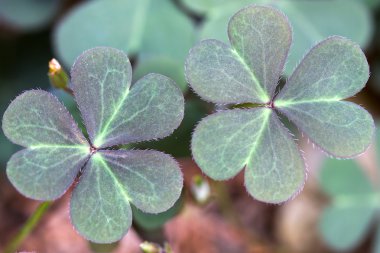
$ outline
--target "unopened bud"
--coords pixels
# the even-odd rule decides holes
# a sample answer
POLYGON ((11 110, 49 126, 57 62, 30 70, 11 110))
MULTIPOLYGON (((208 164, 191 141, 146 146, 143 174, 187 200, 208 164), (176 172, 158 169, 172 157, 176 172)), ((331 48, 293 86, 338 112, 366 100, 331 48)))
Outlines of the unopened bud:
POLYGON ((144 241, 146 242, 141 243, 140 245, 140 249, 141 249, 143 253, 174 253, 171 248, 169 244, 167 243, 164 244, 164 248, 163 248, 159 245, 155 243, 144 241))
POLYGON ((61 89, 66 89, 69 83, 69 78, 66 72, 61 66, 57 60, 53 58, 49 63, 49 70, 48 74, 51 85, 56 88, 61 89))
POLYGON ((148 242, 146 241, 140 244, 140 249, 141 249, 143 253, 160 253, 161 251, 161 250, 160 246, 154 243, 148 242))

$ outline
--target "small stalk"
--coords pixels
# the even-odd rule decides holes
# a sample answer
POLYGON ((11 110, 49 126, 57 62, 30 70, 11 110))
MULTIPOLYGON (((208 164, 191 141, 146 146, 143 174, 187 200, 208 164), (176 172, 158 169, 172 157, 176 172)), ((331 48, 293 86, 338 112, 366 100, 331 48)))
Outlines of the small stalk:
POLYGON ((47 211, 52 204, 52 202, 48 201, 41 203, 32 215, 23 226, 19 232, 13 237, 11 241, 7 244, 5 248, 4 253, 12 253, 16 252, 16 251, 27 237, 33 230, 47 211))

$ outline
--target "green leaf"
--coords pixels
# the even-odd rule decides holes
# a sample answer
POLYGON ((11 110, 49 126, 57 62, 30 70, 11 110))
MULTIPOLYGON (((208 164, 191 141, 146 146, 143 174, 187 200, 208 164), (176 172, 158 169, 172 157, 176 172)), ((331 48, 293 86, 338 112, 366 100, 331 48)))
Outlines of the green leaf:
POLYGON ((188 86, 184 76, 184 70, 182 61, 177 60, 170 57, 160 56, 154 57, 143 57, 139 59, 137 65, 134 69, 133 79, 136 81, 141 78, 145 75, 151 73, 158 73, 166 76, 174 80, 183 92, 185 92, 188 90, 188 86))
POLYGON ((324 163, 320 175, 320 184, 323 190, 327 193, 332 196, 347 195, 362 195, 371 194, 374 190, 369 181, 367 177, 362 170, 355 161, 351 160, 343 160, 327 159, 324 163))
POLYGON ((127 232, 132 222, 132 211, 129 203, 130 198, 127 194, 123 184, 115 174, 119 171, 114 172, 109 166, 100 154, 96 154, 89 161, 86 166, 78 184, 74 189, 71 197, 70 208, 70 213, 71 221, 77 231, 88 240, 98 243, 108 243, 116 241, 122 238, 127 232))
POLYGON ((245 185, 249 193, 254 197, 259 200, 272 203, 279 203, 290 199, 297 195, 302 189, 306 178, 305 165, 297 146, 288 131, 279 120, 277 115, 272 110, 267 127, 261 135, 256 147, 256 151, 253 151, 247 165, 245 173, 245 185))
POLYGON ((346 37, 365 47, 370 43, 374 30, 373 18, 368 8, 359 0, 319 0, 317 1, 278 1, 276 4, 278 8, 284 11, 293 25, 294 43, 293 48, 290 52, 285 72, 290 75, 299 61, 311 46, 329 36, 334 35, 338 35, 346 37))
POLYGON ((380 4, 380 1, 376 0, 359 0, 357 1, 362 1, 368 6, 371 8, 376 10, 376 8, 378 8, 380 4))
MULTIPOLYGON (((251 70, 252 76, 255 76, 259 86, 265 90, 267 97, 272 98, 280 76, 283 70, 288 53, 292 40, 292 31, 289 23, 286 17, 278 11, 272 8, 256 6, 255 8, 248 7, 241 10, 234 15, 231 19, 228 26, 228 34, 231 45, 238 55, 240 59, 249 70, 251 70)), ((267 102, 265 98, 263 102, 267 102)))
POLYGON ((299 191, 304 181, 304 166, 303 161, 292 139, 283 127, 272 110, 265 108, 258 109, 236 109, 217 113, 203 119, 195 130, 192 141, 192 147, 193 157, 204 173, 214 179, 221 180, 228 179, 234 176, 246 166, 245 181, 247 189, 252 196, 262 201, 276 203, 285 201, 299 191))
POLYGON ((357 246, 364 237, 368 231, 378 209, 380 205, 379 196, 372 187, 368 179, 363 172, 354 161, 339 161, 328 159, 325 163, 322 169, 320 179, 322 189, 331 196, 331 205, 323 212, 319 226, 321 232, 323 237, 328 244, 334 248, 340 250, 347 250, 357 246))
POLYGON ((74 190, 71 202, 71 216, 73 224, 80 233, 92 241, 100 243, 109 243, 118 240, 126 233, 132 222, 130 202, 144 212, 157 213, 168 210, 180 196, 182 185, 182 175, 177 163, 169 156, 160 152, 154 151, 135 151, 111 150, 109 151, 100 151, 94 155, 86 166, 80 182, 74 190))
POLYGON ((354 206, 342 206, 338 205, 329 207, 324 211, 320 225, 320 229, 324 239, 330 246, 337 250, 348 250, 353 248, 359 244, 364 238, 369 229, 375 215, 376 209, 358 205, 360 201, 352 199, 357 203, 350 203, 354 206))
POLYGON ((98 46, 108 46, 120 49, 126 52, 130 55, 140 53, 147 55, 162 55, 169 56, 183 60, 194 40, 194 28, 190 20, 184 15, 168 0, 110 0, 108 1, 89 1, 84 3, 66 16, 57 27, 55 31, 55 48, 60 57, 66 65, 71 65, 79 54, 88 49, 98 46))
POLYGON ((7 23, 18 28, 28 30, 33 30, 41 28, 47 25, 58 11, 60 4, 60 0, 2 0, 0 3, 0 19, 3 19, 7 23))
POLYGON ((70 148, 75 147, 87 149, 88 144, 83 135, 64 106, 53 96, 49 93, 41 90, 32 90, 25 92, 17 97, 8 107, 3 116, 2 128, 6 137, 16 144, 33 149, 42 147, 61 148, 70 148))
POLYGON ((72 183, 80 169, 88 158, 89 147, 85 139, 65 107, 53 96, 48 92, 37 90, 28 91, 19 96, 10 104, 3 117, 3 130, 6 136, 14 143, 27 147, 27 148, 13 155, 7 165, 7 174, 9 179, 16 188, 24 195, 31 198, 41 200, 48 200, 55 199, 62 195, 72 183))
POLYGON ((285 86, 276 99, 276 106, 283 106, 292 105, 292 103, 302 103, 325 102, 336 101, 350 97, 354 95, 364 87, 369 77, 369 67, 365 55, 357 44, 345 38, 337 36, 333 36, 324 40, 312 48, 289 78, 285 86))
POLYGON ((229 46, 219 41, 213 40, 206 40, 201 42, 192 48, 186 61, 185 69, 186 79, 197 94, 201 96, 204 100, 222 104, 233 103, 245 103, 266 102, 270 99, 268 95, 260 84, 257 78, 246 65, 238 54, 229 46))
POLYGON ((217 7, 218 5, 227 4, 231 1, 229 0, 182 0, 183 4, 188 8, 198 14, 203 14, 207 13, 210 9, 217 7))
POLYGON ((371 115, 361 107, 351 102, 339 101, 332 102, 310 103, 303 103, 279 108, 291 121, 295 123, 298 128, 310 138, 310 140, 324 151, 335 157, 348 158, 356 156, 366 151, 372 141, 374 129, 374 123, 371 115))
POLYGON ((131 67, 127 55, 116 49, 103 47, 89 50, 82 54, 77 60, 72 69, 72 80, 74 93, 81 112, 91 140, 96 147, 107 147, 115 145, 161 138, 171 134, 179 125, 183 118, 184 106, 184 99, 181 92, 172 80, 159 74, 149 74, 141 79, 130 89, 131 77, 131 67))
POLYGON ((373 22, 370 11, 359 1, 335 0, 301 1, 297 1, 245 0, 229 0, 217 5, 216 4, 210 5, 206 14, 206 19, 201 28, 200 35, 201 39, 217 39, 227 42, 227 37, 224 31, 230 17, 237 11, 247 5, 252 3, 263 4, 268 4, 281 10, 286 14, 293 25, 294 43, 290 51, 285 71, 287 75, 291 74, 298 61, 315 42, 320 41, 326 37, 333 35, 340 35, 351 39, 357 42, 363 47, 367 46, 371 39, 373 32, 373 22))
POLYGON ((288 80, 286 84, 274 101, 275 106, 298 126, 300 130, 307 134, 310 139, 326 152, 337 157, 351 157, 364 152, 371 143, 374 129, 374 123, 370 114, 358 105, 347 102, 339 101, 355 94, 363 88, 369 76, 369 69, 365 56, 359 47, 354 43, 341 37, 334 36, 322 41, 309 52, 288 80))
POLYGON ((188 81, 196 92, 206 100, 217 103, 265 103, 269 102, 274 93, 278 80, 284 66, 287 55, 291 42, 291 28, 284 15, 271 8, 263 7, 247 7, 233 16, 229 22, 228 31, 231 47, 221 42, 214 40, 207 40, 200 43, 191 50, 186 62, 186 76, 188 81))
POLYGON ((55 147, 49 147, 49 146, 38 148, 22 150, 13 155, 7 164, 7 174, 8 178, 15 188, 26 197, 38 200, 53 200, 58 198, 63 195, 70 186, 89 157, 88 152, 89 148, 78 146, 67 146, 59 147, 58 145, 55 147))

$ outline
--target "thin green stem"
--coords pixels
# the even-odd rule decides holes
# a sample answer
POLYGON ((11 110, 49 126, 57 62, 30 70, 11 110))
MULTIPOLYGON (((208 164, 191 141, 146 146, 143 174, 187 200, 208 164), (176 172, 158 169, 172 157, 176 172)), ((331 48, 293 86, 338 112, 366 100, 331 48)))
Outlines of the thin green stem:
POLYGON ((70 95, 74 97, 74 93, 72 89, 68 87, 64 87, 63 90, 70 95))
POLYGON ((25 239, 33 230, 47 211, 52 204, 52 202, 48 201, 41 203, 36 210, 23 226, 19 232, 13 237, 11 241, 7 244, 5 248, 4 253, 14 253, 20 246, 25 239))

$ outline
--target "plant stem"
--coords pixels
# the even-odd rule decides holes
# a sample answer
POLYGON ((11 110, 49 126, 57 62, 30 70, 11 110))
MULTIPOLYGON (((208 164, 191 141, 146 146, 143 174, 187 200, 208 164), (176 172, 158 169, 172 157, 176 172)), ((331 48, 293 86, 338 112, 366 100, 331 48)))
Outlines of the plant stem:
POLYGON ((52 202, 48 201, 44 202, 42 202, 37 208, 35 212, 32 215, 26 222, 21 229, 12 239, 6 246, 4 252, 5 253, 14 253, 20 246, 25 239, 32 231, 33 230, 52 204, 52 202))
POLYGON ((68 87, 64 87, 63 90, 70 95, 74 97, 74 94, 72 89, 68 87))

